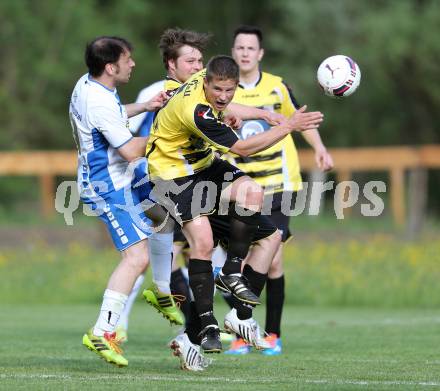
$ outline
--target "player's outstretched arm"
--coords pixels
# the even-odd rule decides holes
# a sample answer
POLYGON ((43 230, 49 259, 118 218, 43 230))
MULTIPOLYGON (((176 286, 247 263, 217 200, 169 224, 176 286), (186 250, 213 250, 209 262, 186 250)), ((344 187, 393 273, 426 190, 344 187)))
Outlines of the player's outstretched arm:
POLYGON ((169 98, 165 91, 161 91, 148 101, 145 102, 133 103, 125 105, 126 112, 129 118, 147 111, 155 111, 163 107, 169 98))
POLYGON ((268 131, 255 135, 244 140, 240 140, 234 143, 230 150, 232 152, 242 156, 248 156, 266 149, 275 144, 293 131, 299 131, 301 132, 310 129, 317 129, 323 120, 323 114, 320 112, 306 112, 307 106, 303 106, 294 113, 294 114, 279 125, 273 127, 268 131))
POLYGON ((240 120, 259 119, 264 120, 271 125, 278 125, 286 119, 283 115, 254 107, 244 105, 236 103, 230 103, 227 107, 225 111, 226 116, 230 115, 239 118, 240 120))

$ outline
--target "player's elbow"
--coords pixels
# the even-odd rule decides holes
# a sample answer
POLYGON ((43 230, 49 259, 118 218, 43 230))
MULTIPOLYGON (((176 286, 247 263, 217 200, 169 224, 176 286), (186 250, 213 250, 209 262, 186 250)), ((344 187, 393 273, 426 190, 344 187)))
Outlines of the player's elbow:
POLYGON ((118 151, 123 158, 129 162, 130 162, 145 155, 146 143, 147 138, 143 137, 133 137, 131 140, 119 148, 118 147, 118 151))
POLYGON ((248 149, 239 144, 241 142, 238 142, 233 145, 233 147, 229 150, 233 153, 242 157, 247 157, 251 155, 252 154, 250 150, 248 149))
POLYGON ((238 151, 240 152, 233 152, 237 155, 243 157, 247 157, 251 155, 252 155, 249 151, 243 150, 238 151))

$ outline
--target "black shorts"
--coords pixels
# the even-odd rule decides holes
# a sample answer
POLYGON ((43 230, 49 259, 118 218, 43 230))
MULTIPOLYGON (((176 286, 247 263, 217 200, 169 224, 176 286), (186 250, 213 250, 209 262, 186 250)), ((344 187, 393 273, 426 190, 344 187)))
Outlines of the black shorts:
MULTIPOLYGON (((272 202, 270 208, 270 215, 261 215, 261 224, 258 225, 258 229, 254 237, 253 241, 256 242, 273 234, 276 228, 281 231, 281 239, 283 243, 287 242, 292 236, 289 226, 290 215, 289 216, 282 212, 281 203, 283 196, 283 192, 278 192, 273 195, 272 202)), ((208 216, 213 234, 215 245, 219 242, 222 243, 223 247, 227 248, 229 228, 229 216, 219 215, 216 212, 208 216)), ((187 241, 180 225, 176 224, 174 228, 174 243, 183 244, 187 243, 187 241)), ((286 201, 291 200, 291 205, 290 210, 292 210, 295 200, 296 193, 285 192, 284 197, 286 201)))
MULTIPOLYGON (((282 212, 288 209, 289 211, 293 209, 295 204, 296 196, 296 192, 278 192, 273 195, 272 202, 270 206, 270 215, 268 215, 271 222, 281 231, 282 235, 282 242, 287 242, 291 237, 291 233, 289 228, 289 224, 290 216, 282 212), (282 201, 287 204, 282 206, 282 201)), ((263 210, 265 209, 263 206, 263 210)))
POLYGON ((291 233, 289 227, 289 216, 287 216, 280 211, 282 210, 274 210, 270 216, 267 216, 270 220, 281 232, 282 238, 282 242, 284 243, 288 241, 291 237, 291 233))
MULTIPOLYGON (((230 231, 230 215, 223 215, 213 214, 208 216, 212 231, 213 231, 214 247, 219 243, 221 243, 222 247, 227 248, 229 239, 230 231)), ((252 242, 256 242, 260 240, 270 236, 277 231, 277 228, 270 219, 269 216, 261 215, 258 224, 258 228, 253 237, 252 242)))
MULTIPOLYGON (((230 226, 230 217, 227 215, 219 215, 215 213, 208 216, 209 221, 213 232, 214 244, 215 242, 214 248, 220 242, 226 248, 229 240, 230 226)), ((279 228, 270 216, 261 215, 258 227, 252 242, 256 242, 270 236, 279 228)), ((176 223, 174 231, 174 243, 183 245, 187 245, 187 241, 180 226, 176 223)))
POLYGON ((174 234, 173 241, 174 243, 183 245, 187 244, 187 242, 186 238, 183 233, 182 228, 179 224, 175 224, 174 229, 174 234))
POLYGON ((246 174, 226 161, 216 158, 210 166, 195 174, 190 176, 174 179, 174 183, 178 186, 184 188, 176 193, 169 192, 167 195, 175 208, 177 215, 182 222, 190 221, 199 216, 213 214, 218 207, 221 191, 234 181, 239 178, 246 175, 246 174))

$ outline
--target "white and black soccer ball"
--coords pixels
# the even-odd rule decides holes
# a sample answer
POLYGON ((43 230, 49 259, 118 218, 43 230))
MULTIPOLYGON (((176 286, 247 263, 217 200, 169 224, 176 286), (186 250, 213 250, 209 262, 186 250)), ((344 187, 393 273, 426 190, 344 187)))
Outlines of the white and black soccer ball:
POLYGON ((354 60, 347 56, 343 55, 337 55, 326 58, 318 68, 317 75, 318 83, 326 95, 339 98, 346 97, 353 94, 359 86, 361 79, 361 72, 359 67, 354 60))

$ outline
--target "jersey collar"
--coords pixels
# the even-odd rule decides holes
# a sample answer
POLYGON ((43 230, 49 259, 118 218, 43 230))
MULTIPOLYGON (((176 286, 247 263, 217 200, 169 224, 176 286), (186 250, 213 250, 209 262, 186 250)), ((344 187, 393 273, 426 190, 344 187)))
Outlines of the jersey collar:
POLYGON ((115 89, 111 89, 104 85, 98 81, 92 78, 92 77, 89 73, 88 75, 88 79, 89 81, 97 84, 102 87, 108 91, 114 93, 112 94, 116 94, 116 87, 115 89))
POLYGON ((171 81, 175 81, 177 83, 181 84, 183 83, 178 80, 174 78, 167 75, 165 78, 167 80, 171 81))
POLYGON ((259 76, 257 80, 253 83, 245 84, 239 83, 238 86, 239 88, 246 89, 251 89, 256 87, 260 82, 262 78, 262 73, 263 72, 259 71, 259 76))

